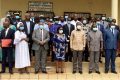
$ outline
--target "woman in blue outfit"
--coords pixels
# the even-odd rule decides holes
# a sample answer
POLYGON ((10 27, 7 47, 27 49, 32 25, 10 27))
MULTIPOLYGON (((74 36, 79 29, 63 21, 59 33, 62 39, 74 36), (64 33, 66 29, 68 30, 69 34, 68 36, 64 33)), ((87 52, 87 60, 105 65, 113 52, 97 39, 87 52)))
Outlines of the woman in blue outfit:
POLYGON ((61 27, 60 26, 57 30, 57 34, 54 35, 53 43, 54 43, 53 49, 55 53, 56 67, 56 73, 60 73, 59 72, 61 68, 61 73, 64 73, 64 68, 63 70, 64 66, 65 54, 67 50, 67 46, 66 42, 67 38, 66 37, 64 33, 63 35, 63 28, 61 27))

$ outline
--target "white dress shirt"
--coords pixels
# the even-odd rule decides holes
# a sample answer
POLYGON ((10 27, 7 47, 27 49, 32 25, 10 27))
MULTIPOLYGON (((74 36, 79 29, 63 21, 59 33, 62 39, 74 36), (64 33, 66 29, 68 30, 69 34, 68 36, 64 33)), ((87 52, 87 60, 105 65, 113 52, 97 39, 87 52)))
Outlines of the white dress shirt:
POLYGON ((30 33, 30 21, 28 21, 26 22, 28 33, 29 35, 30 33))

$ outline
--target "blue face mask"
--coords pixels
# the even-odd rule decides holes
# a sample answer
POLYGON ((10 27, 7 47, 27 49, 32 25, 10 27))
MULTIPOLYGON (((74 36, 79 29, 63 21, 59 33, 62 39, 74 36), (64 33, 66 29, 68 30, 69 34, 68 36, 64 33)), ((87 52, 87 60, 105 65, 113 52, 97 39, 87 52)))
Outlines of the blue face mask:
POLYGON ((19 16, 15 16, 16 20, 17 19, 21 18, 19 16))
POLYGON ((40 25, 40 29, 44 29, 44 26, 42 25, 40 25))
POLYGON ((19 27, 20 30, 23 31, 24 30, 24 26, 19 27))

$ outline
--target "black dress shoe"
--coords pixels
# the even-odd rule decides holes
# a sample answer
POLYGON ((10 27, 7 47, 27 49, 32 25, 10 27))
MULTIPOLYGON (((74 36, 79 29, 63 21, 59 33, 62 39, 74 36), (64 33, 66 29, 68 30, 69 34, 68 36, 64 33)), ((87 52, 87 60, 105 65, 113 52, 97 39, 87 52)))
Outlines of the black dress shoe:
POLYGON ((13 74, 13 71, 9 71, 10 74, 13 74))
POLYGON ((62 70, 61 73, 64 73, 62 70))
POLYGON ((75 72, 77 71, 73 71, 73 74, 77 73, 75 72))
POLYGON ((68 60, 65 60, 65 62, 68 62, 68 60))
POLYGON ((41 72, 47 74, 47 71, 43 71, 41 72))
POLYGON ((35 74, 38 74, 39 72, 40 71, 35 71, 35 74))
POLYGON ((93 71, 89 71, 89 74, 93 73, 91 72, 93 71))
POLYGON ((100 74, 100 71, 96 71, 97 74, 100 74))
POLYGON ((81 74, 83 74, 83 72, 81 71, 78 72, 81 74))
POLYGON ((106 75, 108 72, 109 71, 105 71, 106 75))
POLYGON ((57 70, 56 73, 59 73, 57 70))
POLYGON ((115 71, 111 71, 111 73, 117 74, 117 72, 115 71))
POLYGON ((1 71, 0 73, 5 73, 5 71, 1 71))

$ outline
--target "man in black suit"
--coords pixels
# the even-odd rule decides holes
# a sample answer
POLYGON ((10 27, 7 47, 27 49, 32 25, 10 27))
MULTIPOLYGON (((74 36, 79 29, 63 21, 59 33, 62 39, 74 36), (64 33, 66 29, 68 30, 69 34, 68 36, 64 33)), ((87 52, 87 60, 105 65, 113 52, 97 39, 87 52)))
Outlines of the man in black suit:
POLYGON ((68 18, 67 23, 67 24, 63 26, 63 31, 67 38, 68 42, 68 51, 65 56, 65 61, 67 62, 68 61, 72 62, 72 52, 70 48, 70 37, 71 33, 75 28, 76 27, 72 24, 71 23, 71 18, 68 18))
POLYGON ((30 15, 31 14, 27 13, 25 15, 25 19, 26 20, 22 21, 24 25, 25 32, 29 40, 29 46, 30 58, 31 60, 31 56, 33 55, 31 55, 32 49, 31 50, 33 42, 32 39, 32 35, 34 28, 34 24, 31 20, 30 22, 30 15))
POLYGON ((1 32, 0 39, 0 40, 2 51, 2 71, 0 73, 5 73, 6 67, 6 60, 8 56, 9 69, 9 73, 12 74, 13 74, 13 69, 12 71, 13 63, 13 47, 14 35, 15 31, 10 28, 10 22, 9 18, 6 18, 4 24, 3 22, 4 28, 1 32), (7 46, 3 46, 3 42, 6 41, 7 39, 8 45, 6 42, 7 46))

